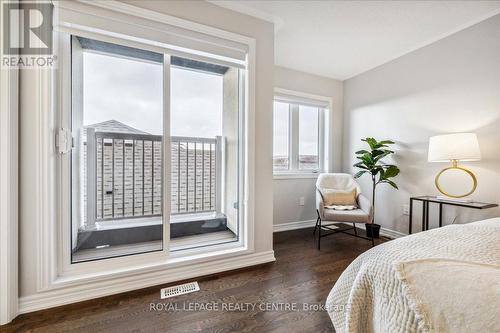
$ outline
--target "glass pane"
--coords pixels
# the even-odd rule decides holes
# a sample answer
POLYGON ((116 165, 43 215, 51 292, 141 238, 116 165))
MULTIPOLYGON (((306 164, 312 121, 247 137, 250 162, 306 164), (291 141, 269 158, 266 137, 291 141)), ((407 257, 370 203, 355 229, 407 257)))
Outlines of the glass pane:
POLYGON ((72 129, 75 145, 72 155, 72 262, 77 262, 162 250, 163 225, 162 214, 162 185, 163 81, 163 55, 79 37, 72 37, 72 129))
POLYGON ((285 170, 289 170, 289 104, 275 101, 274 103, 273 122, 273 129, 274 133, 273 142, 273 167, 275 171, 285 170))
POLYGON ((319 160, 318 155, 319 149, 318 145, 319 141, 319 110, 317 107, 313 107, 300 105, 299 108, 299 169, 306 170, 315 170, 319 169, 319 160))
POLYGON ((239 230, 238 196, 239 170, 239 109, 240 82, 241 72, 237 69, 172 56, 171 77, 171 185, 170 247, 172 251, 237 241, 239 230))

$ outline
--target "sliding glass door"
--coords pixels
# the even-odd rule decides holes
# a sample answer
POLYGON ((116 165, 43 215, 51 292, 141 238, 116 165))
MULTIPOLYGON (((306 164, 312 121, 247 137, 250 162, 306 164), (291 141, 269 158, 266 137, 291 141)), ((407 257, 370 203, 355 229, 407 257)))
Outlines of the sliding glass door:
POLYGON ((178 251, 238 241, 241 227, 240 202, 242 171, 241 137, 244 71, 238 68, 150 51, 82 37, 71 36, 71 131, 74 144, 71 153, 71 262, 74 263, 163 250, 178 251))
POLYGON ((163 170, 162 142, 163 132, 163 55, 95 40, 72 36, 72 130, 74 141, 72 156, 72 261, 77 262, 144 252, 162 250, 163 220, 162 202, 163 170))
POLYGON ((190 248, 224 243, 238 240, 239 219, 238 180, 239 123, 240 69, 177 57, 171 57, 171 144, 172 148, 171 177, 171 211, 170 224, 171 250, 175 251, 190 248))

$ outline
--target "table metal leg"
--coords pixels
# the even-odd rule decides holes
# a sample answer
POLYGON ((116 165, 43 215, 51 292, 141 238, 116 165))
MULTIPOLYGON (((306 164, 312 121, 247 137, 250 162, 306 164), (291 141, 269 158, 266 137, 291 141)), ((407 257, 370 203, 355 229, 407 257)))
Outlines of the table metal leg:
POLYGON ((424 201, 422 201, 422 223, 421 230, 424 231, 425 231, 426 221, 425 222, 426 212, 426 202, 424 201))
POLYGON ((413 203, 413 199, 410 198, 409 213, 409 234, 412 234, 412 223, 413 203))
POLYGON ((427 200, 426 205, 426 230, 429 230, 429 203, 427 200))
POLYGON ((443 205, 441 202, 439 205, 439 227, 442 227, 442 221, 443 209, 443 205))

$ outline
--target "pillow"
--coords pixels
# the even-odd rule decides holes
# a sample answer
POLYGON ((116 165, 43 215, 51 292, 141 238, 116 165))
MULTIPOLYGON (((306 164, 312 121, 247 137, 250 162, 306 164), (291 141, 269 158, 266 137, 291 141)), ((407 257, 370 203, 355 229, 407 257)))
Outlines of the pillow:
POLYGON ((357 208, 356 194, 357 194, 355 188, 351 190, 345 190, 325 189, 321 189, 320 192, 323 198, 324 206, 353 206, 357 208))
POLYGON ((356 206, 352 205, 333 205, 329 206, 324 206, 325 208, 330 209, 343 211, 346 210, 353 210, 357 208, 356 206))

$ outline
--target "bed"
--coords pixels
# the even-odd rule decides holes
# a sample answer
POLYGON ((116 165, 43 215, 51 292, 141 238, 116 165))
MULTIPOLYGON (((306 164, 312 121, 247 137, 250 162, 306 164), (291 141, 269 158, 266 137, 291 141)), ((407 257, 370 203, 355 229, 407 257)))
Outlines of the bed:
POLYGON ((499 312, 500 306, 500 217, 462 225, 452 225, 415 234, 390 241, 377 246, 364 253, 354 260, 339 278, 327 298, 326 307, 337 332, 458 332, 500 332, 499 312))

